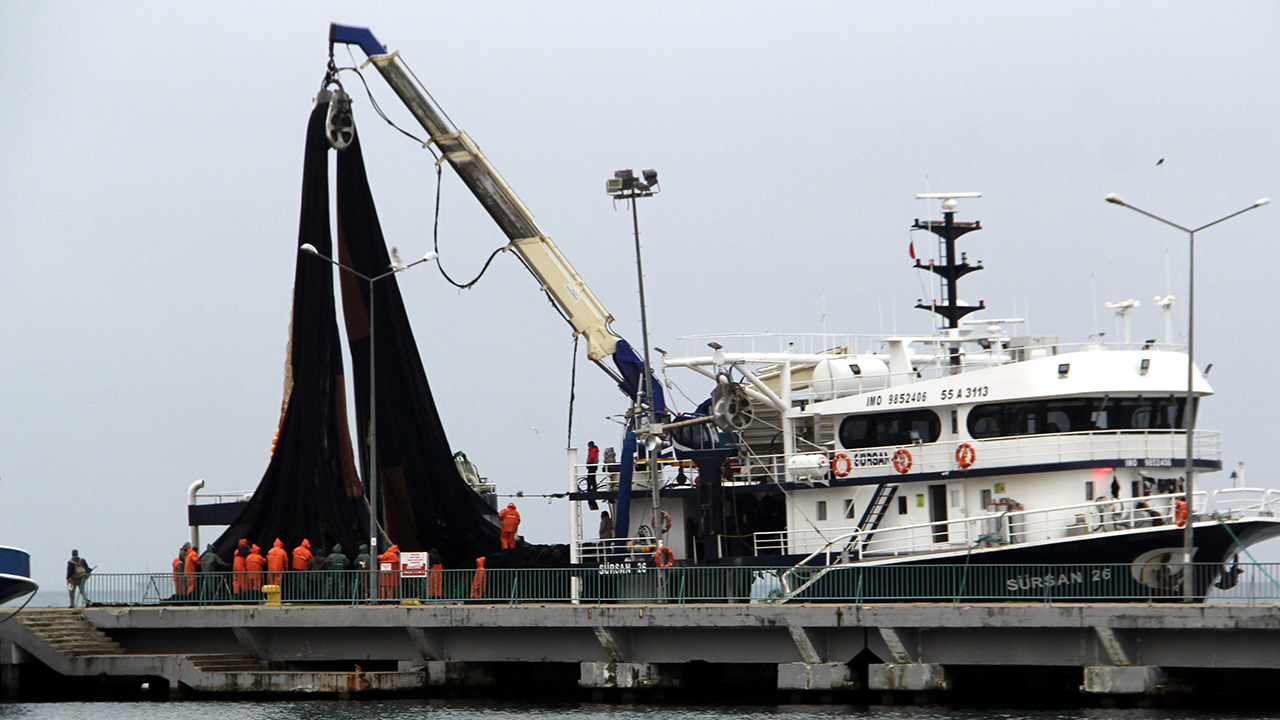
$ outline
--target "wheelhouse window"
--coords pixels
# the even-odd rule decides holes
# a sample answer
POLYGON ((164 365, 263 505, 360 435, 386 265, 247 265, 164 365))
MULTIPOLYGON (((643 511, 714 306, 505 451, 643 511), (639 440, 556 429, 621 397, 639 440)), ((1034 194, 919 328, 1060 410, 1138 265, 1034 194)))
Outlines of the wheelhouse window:
POLYGON ((925 409, 920 410, 880 413, 871 413, 848 416, 840 423, 839 436, 842 448, 854 449, 912 444, 916 442, 929 443, 937 441, 941 432, 941 421, 935 412, 925 409))
POLYGON ((977 405, 968 413, 967 424, 970 435, 976 439, 1073 432, 1117 430, 1171 430, 1184 428, 1185 397, 1174 396, 1154 397, 1119 397, 1103 396, 977 405))

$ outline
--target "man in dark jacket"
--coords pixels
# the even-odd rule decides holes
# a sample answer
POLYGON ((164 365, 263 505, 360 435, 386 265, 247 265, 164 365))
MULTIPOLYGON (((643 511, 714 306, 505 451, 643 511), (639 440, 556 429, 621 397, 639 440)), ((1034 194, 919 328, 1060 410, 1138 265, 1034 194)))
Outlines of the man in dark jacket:
POLYGON ((373 560, 369 552, 369 544, 359 544, 358 553, 354 559, 352 568, 361 572, 355 584, 356 591, 359 597, 368 597, 368 590, 369 572, 372 566, 373 560))
POLYGON ((326 599, 326 584, 327 575, 325 571, 327 563, 327 556, 322 546, 318 546, 308 563, 307 581, 308 593, 306 599, 311 600, 326 599))
POLYGON ((339 599, 349 599, 351 585, 348 571, 350 567, 350 561, 344 553, 341 544, 335 544, 331 552, 327 557, 326 570, 331 571, 328 575, 327 584, 327 595, 332 598, 339 599))
POLYGON ((83 586, 92 570, 84 559, 80 557, 77 550, 73 549, 67 565, 66 577, 71 609, 76 607, 75 595, 77 588, 86 607, 90 602, 85 594, 83 586))
POLYGON ((213 545, 209 543, 204 553, 200 556, 201 568, 200 576, 201 586, 201 600, 208 601, 221 598, 227 595, 226 579, 221 572, 232 567, 215 552, 213 545))

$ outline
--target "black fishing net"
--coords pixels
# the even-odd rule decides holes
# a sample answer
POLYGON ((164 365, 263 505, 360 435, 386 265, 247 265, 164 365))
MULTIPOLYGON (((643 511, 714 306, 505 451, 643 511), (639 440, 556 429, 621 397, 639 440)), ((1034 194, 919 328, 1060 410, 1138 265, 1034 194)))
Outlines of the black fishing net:
MULTIPOLYGON (((499 550, 497 514, 468 484, 458 471, 423 368, 396 280, 378 221, 357 136, 337 157, 338 261, 368 278, 382 278, 373 282, 377 448, 379 489, 384 505, 380 549, 396 543, 402 552, 438 549, 448 567, 474 568, 476 558, 499 550)), ((345 403, 344 378, 333 291, 333 266, 321 257, 299 251, 296 267, 291 347, 292 381, 273 458, 250 503, 214 546, 228 560, 241 537, 268 549, 278 536, 290 550, 307 537, 314 547, 329 549, 337 542, 352 550, 370 537, 366 493, 356 472, 345 403)), ((329 146, 324 133, 326 106, 319 103, 308 124, 299 244, 311 243, 322 256, 334 257, 330 234, 327 165, 329 146)), ((358 438, 369 437, 370 283, 344 270, 340 272, 344 317, 352 359, 358 438)), ((360 455, 368 478, 367 446, 360 442, 360 455)))
MULTIPOLYGON (((379 488, 384 501, 384 529, 403 552, 438 549, 447 567, 474 568, 476 558, 500 549, 497 513, 472 489, 459 472, 437 410, 395 276, 384 276, 392 267, 365 171, 358 132, 350 145, 339 154, 337 168, 338 245, 340 261, 369 278, 384 277, 372 283, 374 310, 376 422, 379 488)), ((369 425, 369 283, 345 271, 341 275, 344 316, 352 357, 359 437, 366 437, 369 425)))
MULTIPOLYGON (((241 537, 260 545, 264 554, 279 537, 290 550, 305 538, 328 549, 336 542, 353 549, 369 537, 364 491, 355 466, 347 420, 343 363, 334 303, 332 265, 301 251, 296 262, 290 344, 291 388, 286 388, 286 402, 275 451, 248 507, 214 544, 219 555, 229 561, 241 537)), ((325 107, 322 103, 312 112, 307 131, 298 244, 310 243, 322 254, 332 256, 328 193, 328 143, 325 137, 325 107)))

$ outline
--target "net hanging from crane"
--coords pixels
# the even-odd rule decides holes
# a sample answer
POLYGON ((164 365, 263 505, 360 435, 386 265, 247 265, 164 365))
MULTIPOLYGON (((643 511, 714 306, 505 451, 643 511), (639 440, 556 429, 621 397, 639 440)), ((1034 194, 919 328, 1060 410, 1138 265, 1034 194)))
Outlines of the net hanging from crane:
MULTIPOLYGON (((353 549, 369 537, 364 491, 356 470, 348 426, 342 353, 334 307, 332 266, 310 254, 298 252, 295 269, 288 376, 292 378, 274 452, 254 495, 237 519, 214 544, 219 555, 229 562, 240 538, 259 544, 265 554, 277 537, 291 550, 305 538, 327 549, 337 542, 353 549)), ((311 114, 306 139, 298 245, 309 243, 323 255, 332 255, 328 190, 328 142, 325 136, 326 106, 321 102, 311 114)))
MULTIPOLYGON (((339 542, 349 554, 370 536, 366 487, 357 475, 348 424, 341 345, 337 329, 332 266, 322 258, 299 251, 296 264, 290 354, 292 380, 273 457, 250 503, 214 545, 219 554, 228 561, 242 537, 267 549, 278 536, 290 550, 305 538, 327 551, 339 542)), ((496 513, 468 484, 458 471, 426 376, 394 275, 373 284, 377 408, 376 412, 378 473, 385 535, 403 551, 438 549, 449 567, 474 567, 476 558, 496 551, 500 544, 496 513)), ((391 268, 356 136, 337 158, 338 261, 369 277, 378 277, 391 268)), ((334 257, 329 221, 328 178, 328 142, 325 136, 326 105, 318 102, 308 125, 298 245, 309 243, 323 256, 334 257)), ((341 270, 343 312, 353 364, 358 438, 369 437, 369 283, 341 270)), ((364 467, 369 468, 366 443, 359 444, 364 467)))
MULTIPOLYGON (((403 552, 438 549, 447 566, 474 569, 476 558, 497 551, 500 546, 497 512, 464 480, 458 470, 426 376, 395 276, 389 276, 372 284, 376 374, 375 386, 378 471, 387 533, 403 552)), ((391 270, 391 260, 383 237, 365 169, 358 131, 348 147, 339 153, 336 173, 339 261, 368 277, 376 277, 391 270)), ((340 274, 343 310, 352 359, 359 437, 367 437, 369 425, 369 313, 370 284, 345 271, 340 274)))

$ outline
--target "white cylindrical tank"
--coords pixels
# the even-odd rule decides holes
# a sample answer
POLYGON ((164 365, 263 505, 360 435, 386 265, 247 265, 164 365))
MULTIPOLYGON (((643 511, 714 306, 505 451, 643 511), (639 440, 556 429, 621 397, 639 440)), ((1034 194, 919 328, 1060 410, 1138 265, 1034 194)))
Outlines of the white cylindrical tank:
POLYGON ((794 455, 789 458, 787 464, 788 475, 795 481, 808 483, 821 482, 826 482, 828 477, 829 461, 825 454, 812 453, 794 455))
POLYGON ((887 363, 871 355, 857 355, 822 360, 814 367, 812 385, 816 400, 827 400, 848 395, 888 388, 889 373, 887 363))

